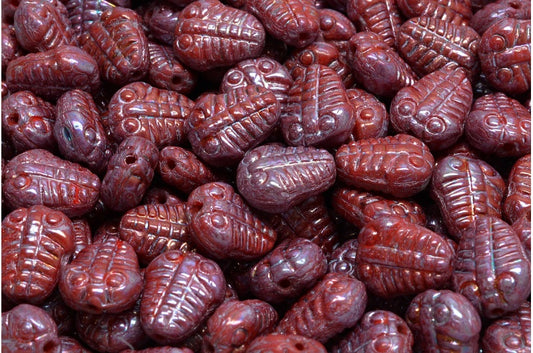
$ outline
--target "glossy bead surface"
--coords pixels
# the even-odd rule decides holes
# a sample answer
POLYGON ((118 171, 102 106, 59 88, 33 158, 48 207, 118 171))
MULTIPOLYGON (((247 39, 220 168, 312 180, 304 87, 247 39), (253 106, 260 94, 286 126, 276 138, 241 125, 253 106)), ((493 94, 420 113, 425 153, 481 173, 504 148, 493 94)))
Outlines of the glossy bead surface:
POLYGON ((203 185, 194 190, 188 197, 187 206, 189 210, 191 239, 198 248, 212 258, 217 259, 230 259, 247 261, 260 258, 272 249, 277 237, 276 232, 255 215, 245 203, 239 194, 235 192, 231 185, 221 182, 211 182, 203 185))
POLYGON ((263 142, 273 130, 279 120, 281 107, 274 94, 268 89, 255 85, 250 85, 221 94, 209 93, 198 98, 186 122, 187 135, 193 151, 197 156, 210 165, 219 166, 236 165, 248 150, 263 142))
POLYGON ((253 84, 266 88, 272 91, 281 105, 285 104, 287 100, 287 94, 289 89, 293 82, 292 78, 286 67, 274 59, 266 56, 262 56, 257 58, 244 60, 240 62, 225 73, 221 83, 221 90, 226 93, 238 87, 242 87, 253 84))
POLYGON ((318 11, 314 4, 310 1, 304 0, 286 0, 278 1, 274 3, 267 0, 248 0, 246 3, 246 9, 263 23, 267 32, 275 38, 282 41, 288 45, 298 48, 304 47, 312 43, 316 39, 319 29, 319 16, 318 11))
POLYGON ((481 38, 478 52, 482 70, 491 86, 504 93, 511 95, 515 95, 525 93, 529 91, 531 87, 531 19, 526 19, 522 20, 509 18, 495 23, 484 32, 481 38))
POLYGON ((336 46, 340 55, 346 59, 349 46, 349 40, 356 32, 355 26, 348 17, 344 14, 344 10, 339 11, 329 8, 323 8, 318 10, 320 22, 320 31, 316 41, 324 41, 336 46))
POLYGON ((477 54, 479 46, 480 37, 474 29, 465 25, 457 25, 441 19, 426 16, 412 18, 404 22, 401 26, 397 44, 398 51, 403 58, 419 76, 423 76, 440 68, 450 62, 454 62, 466 70, 469 79, 476 77, 480 69, 477 54))
POLYGON ((149 204, 138 206, 124 213, 121 218, 119 228, 119 232, 120 238, 129 243, 135 251, 141 264, 147 265, 156 257, 165 251, 177 249, 185 251, 191 248, 190 242, 189 221, 185 204, 178 205, 168 204, 149 204))
POLYGON ((23 52, 16 38, 15 27, 11 24, 6 23, 2 21, 1 44, 1 67, 4 72, 7 67, 8 63, 12 60, 22 55, 23 52))
POLYGON ((455 351, 460 347, 461 351, 467 353, 479 353, 478 342, 481 329, 481 320, 476 310, 468 300, 460 294, 447 290, 436 290, 430 289, 416 296, 409 305, 405 318, 414 335, 415 341, 415 350, 428 352, 433 350, 440 351, 455 351))
POLYGON ((13 209, 41 204, 53 209, 61 211, 70 217, 83 215, 90 211, 97 202, 100 189, 100 179, 89 170, 77 164, 60 158, 45 150, 39 149, 32 149, 18 155, 9 161, 4 167, 3 192, 4 200, 9 207, 13 209))
POLYGON ((185 122, 194 105, 193 101, 184 95, 171 90, 161 89, 140 81, 131 83, 122 87, 114 94, 109 102, 107 121, 111 135, 119 142, 130 136, 137 136, 145 138, 151 141, 159 148, 171 145, 177 145, 185 142, 185 122))
POLYGON ((118 6, 103 12, 98 20, 94 21, 80 37, 79 42, 80 47, 94 58, 98 64, 101 77, 104 80, 117 85, 121 85, 141 79, 147 72, 150 64, 148 52, 148 40, 143 30, 141 17, 133 10, 118 6))
POLYGON ((402 20, 395 0, 346 0, 346 9, 348 17, 355 23, 359 31, 369 31, 377 34, 385 44, 391 47, 395 47, 398 36, 399 28, 401 24, 402 20))
POLYGON ((422 141, 433 151, 442 150, 451 146, 463 135, 465 121, 472 105, 473 97, 472 87, 467 77, 465 70, 457 66, 449 65, 441 68, 423 77, 411 86, 402 88, 395 96, 390 107, 390 118, 392 127, 398 132, 411 134, 417 137, 422 141))
POLYGON ((42 309, 36 306, 29 304, 21 304, 6 312, 2 312, 2 351, 8 353, 37 352, 58 353, 62 352, 61 343, 58 336, 56 324, 48 314, 42 309))
POLYGON ((438 161, 434 169, 430 189, 431 196, 438 206, 448 233, 455 240, 460 239, 464 230, 473 222, 478 215, 501 216, 501 204, 505 190, 505 182, 498 172, 491 165, 484 161, 476 158, 458 155, 450 155, 438 161))
POLYGON ((101 352, 122 352, 122 350, 129 348, 140 348, 145 347, 149 340, 141 325, 140 316, 140 302, 138 299, 134 307, 116 314, 107 313, 105 314, 94 314, 82 312, 77 313, 75 322, 76 332, 81 341, 96 351, 101 352))
POLYGON ((5 72, 8 89, 13 92, 23 90, 29 90, 46 100, 54 101, 67 91, 74 89, 81 89, 91 93, 96 93, 100 85, 100 76, 97 63, 94 58, 80 48, 69 45, 63 45, 56 48, 36 53, 30 53, 15 59, 11 60, 5 72))
POLYGON ((86 32, 91 24, 99 19, 103 12, 114 7, 114 1, 98 0, 67 0, 63 2, 67 10, 69 19, 73 34, 73 37, 76 43, 82 34, 86 32))
POLYGON ((332 207, 337 213, 349 222, 359 228, 361 228, 366 224, 372 220, 380 219, 382 217, 393 216, 402 218, 411 223, 424 226, 426 222, 424 210, 421 205, 413 201, 401 199, 389 199, 377 194, 355 189, 351 189, 346 187, 337 187, 334 191, 331 197, 332 207))
POLYGON ((312 196, 317 195, 326 190, 334 183, 336 174, 333 156, 327 150, 301 146, 297 147, 286 147, 275 144, 267 144, 258 147, 248 152, 238 166, 236 181, 238 190, 251 206, 263 211, 273 213, 283 212, 312 196))
POLYGON ((174 91, 183 94, 189 94, 196 87, 198 79, 196 74, 191 70, 187 68, 175 58, 172 47, 149 41, 148 45, 150 65, 148 73, 148 82, 154 86, 163 89, 174 91))
POLYGON ((149 140, 142 137, 134 136, 125 138, 117 149, 114 155, 110 159, 106 173, 102 181, 100 196, 106 206, 115 211, 123 212, 136 206, 140 203, 154 176, 158 161, 159 156, 159 152, 155 144, 149 140))
POLYGON ((131 308, 141 293, 143 285, 137 256, 132 246, 116 237, 110 237, 102 241, 97 241, 86 247, 67 265, 63 268, 59 281, 59 289, 65 303, 76 310, 94 314, 111 313, 117 313, 131 308))
POLYGON ((323 344, 331 338, 345 329, 354 326, 364 313, 367 301, 366 289, 362 282, 345 274, 337 273, 327 273, 320 282, 293 304, 280 321, 275 331, 284 334, 296 334, 315 339, 323 344))
POLYGON ((395 50, 384 42, 379 35, 369 31, 364 31, 353 35, 350 39, 350 48, 348 59, 350 66, 358 84, 360 84, 368 91, 379 96, 392 97, 402 88, 413 84, 416 80, 416 76, 411 68, 398 54, 395 50))
POLYGON ((523 19, 525 20, 531 18, 531 5, 529 1, 525 0, 498 0, 487 4, 481 9, 475 12, 470 22, 470 26, 476 30, 481 35, 492 25, 501 20, 507 18, 523 19))
POLYGON ((62 266, 66 264, 74 249, 73 228, 71 220, 63 213, 41 205, 37 205, 27 208, 20 208, 8 214, 2 221, 2 294, 16 303, 28 303, 39 305, 43 303, 52 293, 57 284, 62 266))
POLYGON ((325 256, 319 246, 304 238, 294 238, 285 240, 278 245, 269 253, 253 266, 249 271, 251 291, 257 298, 264 300, 270 303, 279 303, 291 299, 297 298, 304 293, 308 289, 314 286, 325 274, 327 270, 327 261, 325 256))
POLYGON ((527 154, 519 159, 514 163, 509 175, 505 198, 502 207, 502 212, 506 219, 510 224, 516 222, 523 214, 531 211, 531 154, 527 154))
POLYGON ((65 93, 58 100, 56 104, 57 117, 53 129, 54 136, 58 144, 59 150, 64 157, 69 160, 84 165, 95 173, 100 174, 105 171, 108 161, 112 154, 112 148, 101 120, 99 111, 91 95, 84 91, 76 89, 65 93))
POLYGON ((514 352, 525 353, 531 351, 531 302, 525 301, 523 305, 514 313, 507 316, 501 319, 493 321, 485 330, 480 343, 484 352, 491 353, 510 353, 514 352))
POLYGON ((350 139, 355 140, 383 137, 387 135, 389 126, 389 114, 387 110, 387 107, 372 94, 362 89, 354 88, 345 90, 352 108, 355 122, 350 139))
POLYGON ((319 64, 312 64, 303 69, 299 75, 293 72, 296 78, 288 93, 288 100, 281 113, 280 122, 284 140, 288 145, 295 146, 336 147, 347 140, 354 125, 353 111, 348 99, 342 80, 338 73, 330 67, 319 64))
POLYGON ((327 199, 323 193, 310 197, 292 207, 286 211, 278 213, 262 213, 262 218, 275 229, 278 235, 278 240, 283 240, 289 238, 304 238, 309 240, 320 247, 327 257, 339 242, 339 233, 334 219, 330 213, 328 206, 327 199))
POLYGON ((14 24, 16 31, 16 36, 19 43, 26 50, 32 52, 43 51, 55 48, 61 45, 66 45, 73 44, 73 35, 65 5, 59 0, 48 1, 34 0, 21 0, 14 15, 14 24))
POLYGON ((340 76, 345 87, 349 88, 354 85, 354 78, 344 56, 342 56, 337 47, 333 44, 317 41, 303 48, 293 51, 286 61, 284 62, 284 66, 288 69, 292 77, 295 79, 305 74, 305 69, 314 64, 318 64, 326 66, 332 69, 340 76))
POLYGON ((470 1, 458 0, 426 0, 422 1, 416 0, 397 0, 396 2, 399 9, 405 18, 422 17, 422 16, 429 17, 438 18, 451 23, 459 25, 468 25, 473 15, 470 1))
POLYGON ((233 300, 227 301, 218 307, 207 321, 207 330, 204 336, 204 345, 206 345, 206 351, 223 353, 244 352, 246 348, 256 337, 271 332, 275 325, 278 319, 278 315, 275 309, 267 303, 256 299, 243 300, 245 301, 233 300))
POLYGON ((300 335, 272 333, 274 334, 265 335, 257 337, 248 347, 245 353, 298 353, 304 351, 308 353, 326 353, 327 351, 325 347, 319 342, 313 339, 300 335))
POLYGON ((400 218, 388 216, 371 221, 364 226, 358 236, 358 246, 356 258, 357 267, 356 272, 360 280, 364 282, 368 290, 384 298, 390 298, 403 295, 411 295, 423 292, 424 290, 442 288, 447 285, 452 275, 454 252, 444 237, 437 234, 424 227, 407 222, 400 218))
POLYGON ((140 313, 142 328, 150 337, 160 344, 176 344, 192 334, 200 325, 223 301, 225 292, 226 284, 224 276, 220 268, 215 262, 195 253, 184 253, 178 250, 171 250, 160 255, 149 264, 145 273, 145 283, 141 303, 140 313))
POLYGON ((30 91, 17 91, 2 100, 2 128, 4 135, 13 145, 18 153, 31 149, 35 149, 40 148, 52 151, 57 149, 56 141, 53 134, 53 130, 56 119, 56 112, 54 106, 50 103, 40 98, 30 91))
POLYGON ((159 162, 157 170, 163 181, 167 184, 187 194, 191 192, 196 188, 206 183, 213 182, 218 178, 213 173, 210 168, 205 165, 194 153, 184 148, 177 146, 167 146, 160 151, 159 162))
POLYGON ((511 227, 499 218, 480 215, 463 233, 458 248, 454 266, 453 281, 453 287, 455 291, 467 297, 481 314, 484 318, 496 318, 518 309, 522 303, 529 296, 531 288, 530 273, 530 265, 519 238, 511 227))
POLYGON ((399 316, 390 311, 382 310, 373 310, 365 313, 354 329, 347 334, 341 341, 334 346, 331 353, 348 353, 360 350, 361 353, 375 353, 382 352, 411 353, 413 348, 414 340, 413 335, 406 322, 399 316))
POLYGON ((485 95, 476 99, 468 116, 465 123, 465 135, 469 143, 475 148, 489 155, 495 155, 499 157, 520 157, 531 151, 531 113, 521 104, 516 100, 500 92, 485 95))
POLYGON ((173 46, 175 54, 179 60, 187 66, 198 71, 206 71, 214 68, 231 66, 243 60, 259 56, 264 49, 265 41, 265 29, 259 20, 251 14, 244 11, 223 4, 217 0, 198 0, 191 3, 180 12, 175 30, 175 37, 173 46))
POLYGON ((406 134, 400 134, 393 136, 388 136, 381 138, 371 138, 352 142, 342 145, 337 151, 335 157, 338 178, 349 185, 370 191, 375 191, 401 198, 412 196, 421 191, 428 185, 432 174, 434 163, 434 158, 427 146, 417 138, 406 134))
POLYGON ((148 3, 143 15, 143 22, 148 28, 150 37, 155 38, 156 41, 171 47, 174 39, 174 30, 178 23, 179 13, 179 7, 170 2, 164 1, 156 1, 148 3))

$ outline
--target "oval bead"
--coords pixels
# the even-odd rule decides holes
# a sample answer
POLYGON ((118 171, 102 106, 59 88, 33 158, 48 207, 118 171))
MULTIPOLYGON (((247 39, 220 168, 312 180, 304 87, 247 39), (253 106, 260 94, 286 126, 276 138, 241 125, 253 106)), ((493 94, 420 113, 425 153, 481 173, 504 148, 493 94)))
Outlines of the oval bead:
POLYGON ((266 144, 250 150, 238 165, 236 181, 238 190, 251 206, 265 212, 274 213, 284 212, 312 196, 317 195, 326 190, 334 183, 336 174, 334 158, 328 151, 309 146, 287 147, 275 144, 266 144))

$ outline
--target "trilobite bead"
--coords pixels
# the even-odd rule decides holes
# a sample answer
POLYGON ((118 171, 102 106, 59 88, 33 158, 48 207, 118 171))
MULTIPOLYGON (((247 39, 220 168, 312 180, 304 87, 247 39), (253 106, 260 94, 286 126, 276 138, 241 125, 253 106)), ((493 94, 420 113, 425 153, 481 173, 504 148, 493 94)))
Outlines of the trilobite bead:
POLYGON ((478 344, 481 328, 481 320, 479 315, 467 298, 460 294, 447 289, 437 290, 429 289, 415 297, 409 304, 405 318, 407 323, 414 335, 415 343, 414 350, 428 352, 433 350, 442 351, 455 351, 459 346, 463 352, 474 353, 479 352, 478 344))
POLYGON ((434 159, 428 147, 418 139, 405 133, 381 138, 371 138, 352 142, 342 145, 337 151, 335 157, 338 178, 349 185, 369 191, 375 191, 401 198, 412 196, 421 191, 428 185, 433 171, 434 159))
POLYGON ((19 304, 10 310, 2 313, 2 351, 7 353, 30 352, 43 352, 58 353, 62 352, 62 347, 58 335, 57 326, 53 320, 46 311, 37 306, 29 304, 19 304))
POLYGON ((531 347, 531 302, 525 301, 523 305, 514 313, 492 322, 484 331, 480 342, 484 352, 491 353, 497 353, 526 352, 530 351, 531 347))
POLYGON ((188 252, 184 253, 178 250, 170 250, 160 255, 149 264, 145 272, 145 284, 141 301, 140 316, 143 329, 150 337, 160 344, 170 344, 175 345, 193 333, 201 324, 222 302, 224 298, 226 283, 223 273, 217 263, 198 254, 188 252))
POLYGON ((348 61, 351 67, 357 83, 361 85, 369 92, 379 96, 391 97, 402 88, 413 84, 416 80, 416 76, 411 68, 398 54, 393 48, 388 45, 375 33, 369 31, 365 31, 354 34, 349 40, 350 48, 348 55, 348 61))
POLYGON ((423 207, 415 202, 410 200, 398 199, 389 199, 377 194, 355 189, 351 189, 346 187, 337 187, 331 196, 332 208, 345 219, 358 228, 362 228, 364 225, 372 220, 382 218, 380 217, 394 216, 402 218, 411 223, 424 226, 426 222, 426 218, 423 207))
POLYGON ((317 195, 326 190, 334 183, 336 174, 333 156, 326 150, 313 147, 286 147, 274 144, 266 144, 249 151, 238 165, 236 181, 238 190, 250 205, 262 211, 273 213, 284 212, 312 196, 317 195))
POLYGON ((489 155, 495 155, 499 157, 520 157, 531 151, 531 113, 517 100, 509 97, 500 91, 482 96, 475 100, 471 109, 465 122, 465 135, 468 142, 475 148, 489 155))
POLYGON ((257 85, 250 85, 235 89, 223 94, 216 94, 210 93, 198 98, 187 120, 188 139, 191 144, 193 152, 206 163, 216 166, 236 165, 248 150, 263 142, 270 134, 279 121, 281 107, 272 91, 257 85))
POLYGON ((346 0, 346 11, 348 16, 356 25, 359 31, 370 31, 379 35, 383 42, 393 48, 395 47, 400 26, 402 22, 396 1, 390 0, 346 0))
POLYGON ((398 132, 411 134, 417 137, 422 141, 433 151, 441 150, 452 146, 463 134, 465 121, 473 100, 473 94, 472 87, 467 77, 465 70, 457 66, 450 65, 441 68, 423 77, 411 86, 402 88, 395 96, 390 106, 390 118, 392 127, 398 132))
POLYGON ((64 157, 71 161, 82 164, 95 173, 100 174, 105 171, 108 161, 112 154, 112 147, 103 124, 99 111, 91 95, 85 91, 77 89, 66 92, 60 97, 56 104, 57 115, 53 130, 54 136, 58 143, 59 150, 64 157))
POLYGON ((366 353, 375 352, 380 350, 387 352, 408 353, 412 352, 414 341, 413 335, 406 322, 399 316, 392 312, 384 310, 373 310, 365 313, 365 314, 354 328, 334 346, 331 353, 348 353, 356 351, 361 348, 363 348, 362 352, 366 353))
POLYGON ((197 188, 189 195, 187 203, 191 217, 190 224, 191 237, 196 246, 212 258, 219 259, 231 259, 248 261, 262 257, 273 248, 277 237, 276 232, 256 216, 252 212, 241 197, 229 184, 218 182, 204 184, 197 188))
POLYGON ((281 113, 280 122, 284 139, 287 144, 295 146, 335 147, 346 141, 355 123, 352 110, 340 76, 332 69, 322 64, 312 64, 304 69, 296 78, 288 93, 288 100, 281 113))
POLYGON ((239 351, 244 351, 247 347, 256 337, 272 331, 278 319, 278 315, 276 311, 272 306, 265 302, 257 299, 249 299, 243 301, 235 300, 231 300, 221 304, 207 321, 206 325, 207 329, 203 339, 207 351, 211 348, 221 353, 229 353, 239 351))
POLYGON ((138 136, 132 136, 124 139, 117 148, 115 154, 110 158, 106 173, 102 180, 102 185, 100 191, 100 196, 105 206, 112 210, 119 212, 124 212, 136 206, 140 203, 154 176, 158 161, 159 156, 159 152, 155 144, 149 140, 138 136))
POLYGON ((152 85, 159 88, 177 92, 181 94, 189 94, 196 87, 198 79, 195 73, 187 68, 175 58, 172 47, 149 41, 148 45, 149 53, 150 67, 148 73, 148 82, 152 85))
POLYGON ((346 90, 350 104, 351 104, 354 114, 355 123, 351 135, 350 140, 357 140, 371 138, 383 137, 388 134, 389 122, 389 114, 387 110, 387 107, 372 94, 363 89, 351 88, 346 90))
POLYGON ((369 291, 384 298, 390 298, 403 295, 413 295, 432 288, 442 288, 447 285, 452 275, 452 264, 454 257, 454 251, 443 237, 422 226, 407 222, 401 218, 390 216, 368 222, 361 231, 357 239, 359 241, 356 258, 358 278, 363 281, 369 291))
POLYGON ((180 12, 175 30, 174 51, 178 59, 187 66, 198 71, 206 71, 214 68, 231 66, 243 60, 253 58, 260 55, 265 45, 265 29, 259 20, 251 14, 244 11, 223 4, 217 0, 198 0, 191 3, 180 12))
POLYGON ((70 219, 63 213, 41 205, 36 205, 28 208, 20 208, 8 214, 2 221, 2 294, 16 303, 28 303, 40 305, 51 295, 57 284, 61 268, 68 260, 74 249, 73 225, 70 219))
POLYGON ((142 28, 142 21, 139 15, 131 9, 118 6, 104 11, 98 20, 94 21, 80 37, 79 42, 80 47, 94 58, 98 64, 101 78, 113 84, 120 85, 139 80, 144 77, 149 68, 148 40, 142 28))
POLYGON ((167 146, 160 151, 159 162, 157 171, 165 183, 187 194, 203 184, 216 181, 217 178, 210 168, 203 163, 193 152, 178 146, 167 146))
POLYGON ((431 197, 437 204, 449 235, 456 240, 460 239, 464 230, 473 222, 478 215, 501 216, 501 204, 505 190, 505 182, 499 173, 491 165, 484 161, 476 158, 458 155, 451 155, 439 160, 434 169, 430 189, 431 197))
POLYGON ((112 97, 108 105, 108 115, 106 119, 111 135, 119 142, 129 136, 138 136, 143 137, 151 141, 159 148, 171 145, 177 145, 185 142, 185 122, 194 105, 193 101, 184 95, 174 91, 154 87, 141 81, 131 83, 119 89, 112 97))
POLYGON ((289 89, 293 82, 292 78, 286 67, 272 58, 266 56, 262 56, 257 58, 243 60, 225 73, 221 83, 221 90, 226 93, 238 87, 242 87, 253 84, 266 88, 272 91, 281 105, 285 104, 287 100, 287 94, 289 89))
POLYGON ((71 217, 84 215, 92 209, 98 200, 98 196, 101 186, 100 179, 88 169, 77 164, 60 158, 45 150, 39 149, 32 149, 18 155, 9 161, 4 167, 3 192, 4 200, 9 207, 13 209, 21 207, 27 207, 40 204, 62 212, 71 217))
POLYGON ((274 2, 276 3, 265 0, 248 0, 246 3, 246 9, 263 23, 267 32, 273 37, 284 42, 288 45, 298 48, 304 47, 312 43, 316 39, 319 29, 319 15, 316 7, 313 2, 305 0, 285 0, 274 2))
POLYGON ((41 148, 52 151, 57 150, 57 144, 54 138, 53 131, 56 119, 56 112, 53 105, 49 102, 42 99, 30 91, 25 90, 12 93, 2 101, 2 127, 5 138, 13 144, 18 153, 31 149, 41 148))
POLYGON ((56 48, 36 53, 30 53, 10 61, 5 73, 6 81, 8 89, 12 92, 23 90, 29 90, 46 100, 54 101, 65 92, 74 89, 81 89, 93 94, 95 94, 100 87, 100 76, 97 63, 93 57, 78 47, 69 45, 63 45, 56 48))
POLYGON ((482 70, 491 86, 497 90, 510 95, 516 95, 528 92, 531 87, 531 19, 521 19, 507 18, 494 24, 485 31, 481 38, 479 46, 478 54, 482 70))
POLYGON ((451 23, 459 25, 468 25, 473 15, 471 6, 469 1, 459 0, 425 0, 421 1, 411 0, 397 0, 396 2, 399 9, 405 18, 422 17, 421 16, 438 18, 451 23))
POLYGON ((402 57, 412 68, 419 76, 423 76, 440 68, 450 62, 454 62, 465 69, 470 80, 476 78, 480 71, 479 62, 477 55, 479 46, 480 38, 479 34, 471 27, 464 25, 457 25, 438 18, 423 16, 409 19, 401 25, 399 34, 397 47, 398 51, 402 57))
POLYGON ((319 246, 304 238, 293 238, 284 240, 269 253, 253 266, 249 271, 251 291, 258 298, 266 301, 270 303, 280 303, 292 298, 297 298, 304 293, 308 289, 314 286, 327 271, 327 261, 325 256, 319 246))
POLYGON ((531 288, 530 273, 530 265, 520 240, 510 225, 496 217, 480 215, 475 220, 464 232, 460 240, 454 267, 453 280, 453 287, 455 291, 462 294, 470 300, 484 318, 496 318, 518 309, 524 300, 529 296, 531 288))
POLYGON ((345 274, 337 273, 328 273, 315 286, 292 305, 279 322, 275 332, 286 334, 294 334, 303 335, 323 343, 345 329, 354 326, 363 314, 367 303, 367 296, 364 284, 360 281, 345 274))
POLYGON ((512 18, 526 20, 531 18, 531 7, 529 1, 525 0, 496 0, 498 1, 491 2, 487 4, 482 8, 475 12, 470 22, 470 26, 476 30, 481 35, 492 25, 501 20, 507 18, 512 18))
POLYGON ((279 240, 290 238, 304 238, 309 240, 320 247, 327 257, 339 243, 339 233, 335 221, 330 212, 326 198, 323 193, 308 198, 287 210, 279 213, 262 213, 262 218, 276 230, 279 240))
POLYGON ((69 45, 74 44, 73 39, 73 32, 71 28, 66 7, 61 1, 55 0, 50 1, 32 0, 21 0, 14 15, 14 24, 16 31, 16 36, 18 41, 23 48, 31 52, 43 51, 55 48, 61 45, 69 45))
POLYGON ((189 221, 185 204, 174 205, 172 204, 148 204, 138 206, 126 212, 121 218, 119 228, 119 232, 120 238, 129 243, 135 251, 141 263, 147 265, 156 257, 163 252, 176 249, 187 251, 191 247, 190 242, 189 221))

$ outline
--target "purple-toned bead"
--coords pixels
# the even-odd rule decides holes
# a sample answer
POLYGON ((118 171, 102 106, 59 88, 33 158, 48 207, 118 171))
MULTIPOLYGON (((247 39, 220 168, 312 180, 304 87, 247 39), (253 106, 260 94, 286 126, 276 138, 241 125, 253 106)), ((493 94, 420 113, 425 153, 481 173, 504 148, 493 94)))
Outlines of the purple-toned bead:
POLYGON ((267 144, 248 151, 238 166, 236 181, 238 190, 250 205, 262 211, 273 213, 284 212, 312 196, 317 195, 326 190, 334 183, 336 174, 334 158, 327 150, 304 146, 292 147, 286 147, 276 144, 267 144))

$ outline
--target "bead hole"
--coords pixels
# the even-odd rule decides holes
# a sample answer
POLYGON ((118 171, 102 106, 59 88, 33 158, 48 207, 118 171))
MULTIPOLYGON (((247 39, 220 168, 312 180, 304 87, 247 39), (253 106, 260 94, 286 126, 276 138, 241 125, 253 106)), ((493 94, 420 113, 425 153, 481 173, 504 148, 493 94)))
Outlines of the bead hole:
POLYGON ((8 124, 13 125, 18 124, 19 118, 19 114, 15 112, 9 115, 8 114, 7 120, 8 124))
POLYGON ((43 352, 46 353, 52 352, 56 351, 57 346, 55 342, 53 341, 48 341, 43 347, 43 352))
POLYGON ((299 342, 295 344, 295 348, 300 351, 304 351, 305 347, 304 346, 301 342, 299 342))
POLYGON ((285 278, 285 279, 280 280, 278 283, 278 285, 282 288, 286 288, 290 287, 291 283, 290 284, 290 280, 285 278))
POLYGON ((179 76, 175 75, 173 75, 171 80, 172 84, 177 85, 181 83, 181 78, 179 76))
POLYGON ((125 159, 125 163, 128 164, 132 164, 136 162, 136 157, 134 156, 127 156, 125 159))
POLYGON ((167 163, 166 163, 169 170, 173 170, 176 166, 176 164, 174 160, 168 160, 167 163))

